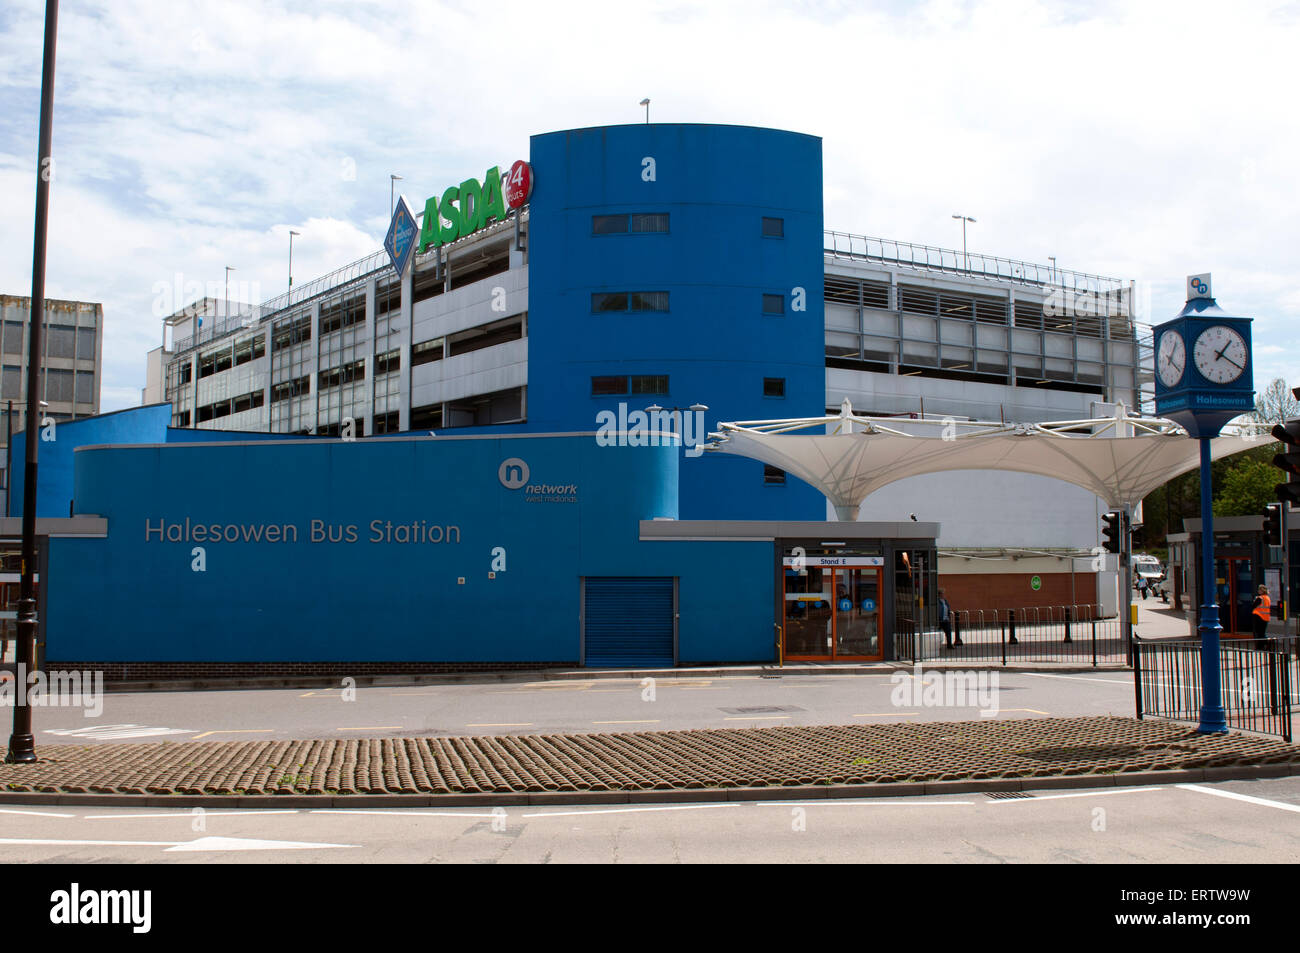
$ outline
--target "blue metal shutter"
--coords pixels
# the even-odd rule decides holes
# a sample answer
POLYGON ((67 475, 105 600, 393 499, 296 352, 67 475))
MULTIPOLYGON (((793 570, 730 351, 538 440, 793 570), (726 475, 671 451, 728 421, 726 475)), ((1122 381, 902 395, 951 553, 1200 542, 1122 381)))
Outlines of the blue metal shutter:
POLYGON ((586 577, 585 582, 584 633, 584 662, 587 667, 671 667, 674 663, 674 577, 586 577))

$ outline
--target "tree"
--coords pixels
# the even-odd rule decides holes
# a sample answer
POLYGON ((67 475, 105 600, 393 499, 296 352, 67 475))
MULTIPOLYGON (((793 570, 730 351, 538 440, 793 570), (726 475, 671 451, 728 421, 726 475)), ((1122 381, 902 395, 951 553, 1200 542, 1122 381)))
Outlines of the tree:
POLYGON ((1300 417, 1300 401, 1295 398, 1284 379, 1276 378, 1262 391, 1258 393, 1254 412, 1249 416, 1257 422, 1267 424, 1277 424, 1289 419, 1300 417))
POLYGON ((1213 507, 1216 516, 1239 516, 1261 514, 1269 503, 1274 501, 1274 492, 1277 481, 1277 470, 1268 463, 1257 459, 1247 459, 1226 471, 1221 481, 1216 481, 1219 489, 1213 507))

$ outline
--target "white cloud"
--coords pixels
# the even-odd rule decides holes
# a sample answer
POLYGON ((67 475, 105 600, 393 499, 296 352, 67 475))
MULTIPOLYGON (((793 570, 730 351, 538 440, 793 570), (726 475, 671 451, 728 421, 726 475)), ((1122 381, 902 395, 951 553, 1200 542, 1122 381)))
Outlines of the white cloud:
MULTIPOLYGON (((1178 311, 1185 274, 1211 269, 1224 307, 1257 317, 1256 341, 1285 353, 1261 352, 1261 367, 1300 382, 1288 328, 1300 314, 1300 292, 1293 288, 1294 155, 1300 152, 1300 129, 1292 116, 1292 51, 1300 37, 1294 8, 1282 5, 963 2, 850 4, 839 1, 610 4, 320 2, 310 11, 269 2, 115 4, 104 1, 61 10, 49 275, 50 293, 106 303, 105 405, 143 385, 143 352, 160 336, 149 289, 175 272, 220 281, 227 263, 274 295, 286 280, 288 226, 304 232, 294 250, 298 282, 332 270, 378 248, 387 219, 389 172, 413 200, 527 151, 530 133, 642 119, 639 99, 650 96, 652 120, 765 125, 823 136, 827 227, 950 247, 962 240, 951 213, 971 214, 970 250, 1043 262, 1054 254, 1062 267, 1150 283, 1155 321, 1178 311)), ((0 18, 7 59, 0 67, 0 289, 28 290, 35 125, 39 94, 41 2, 18 0, 0 18)))

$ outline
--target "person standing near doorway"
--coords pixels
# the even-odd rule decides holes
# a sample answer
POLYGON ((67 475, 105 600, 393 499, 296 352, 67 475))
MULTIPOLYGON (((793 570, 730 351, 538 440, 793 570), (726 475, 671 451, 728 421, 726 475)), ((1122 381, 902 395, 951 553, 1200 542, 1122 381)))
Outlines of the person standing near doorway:
POLYGON ((1266 586, 1260 585, 1255 599, 1252 605, 1252 617, 1253 633, 1255 638, 1265 638, 1271 613, 1271 600, 1266 586))
MULTIPOLYGON (((945 649, 952 649, 954 645, 953 638, 952 613, 950 605, 946 598, 944 589, 938 589, 938 607, 940 624, 945 637, 945 649)), ((960 647, 962 643, 959 637, 955 644, 960 647)))

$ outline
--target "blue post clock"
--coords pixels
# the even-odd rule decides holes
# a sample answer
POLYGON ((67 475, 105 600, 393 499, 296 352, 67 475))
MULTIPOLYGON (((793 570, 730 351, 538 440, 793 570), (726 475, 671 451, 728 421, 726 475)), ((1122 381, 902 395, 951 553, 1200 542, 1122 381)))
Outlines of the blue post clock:
POLYGON ((1182 425, 1193 438, 1210 438, 1218 435, 1224 424, 1235 417, 1254 410, 1253 367, 1251 348, 1251 319, 1228 315, 1217 304, 1211 293, 1210 275, 1191 276, 1188 280, 1188 299, 1184 307, 1174 318, 1155 328, 1155 392, 1157 413, 1182 425))
POLYGON ((1229 316, 1219 308, 1212 295, 1209 274, 1188 277, 1188 299, 1183 309, 1171 320, 1155 328, 1156 412, 1182 425, 1200 443, 1201 537, 1200 608, 1198 630, 1201 640, 1202 702, 1198 732, 1210 734, 1227 732, 1225 709, 1222 705, 1219 609, 1217 605, 1212 499, 1211 442, 1228 420, 1254 409, 1253 372, 1249 318, 1229 316))

